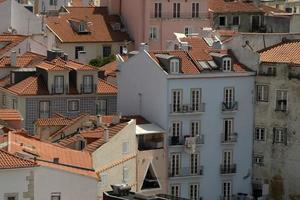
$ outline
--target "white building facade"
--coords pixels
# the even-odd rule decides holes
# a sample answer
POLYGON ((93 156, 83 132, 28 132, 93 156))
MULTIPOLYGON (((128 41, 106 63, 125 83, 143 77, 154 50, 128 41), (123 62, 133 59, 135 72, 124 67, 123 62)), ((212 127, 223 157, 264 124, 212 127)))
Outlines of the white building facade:
MULTIPOLYGON (((141 114, 148 120, 159 125, 163 129, 168 130, 168 153, 169 167, 168 192, 173 195, 193 199, 232 199, 236 194, 245 195, 251 194, 252 137, 253 129, 253 104, 254 76, 253 72, 230 72, 219 71, 193 74, 181 73, 172 73, 172 59, 177 57, 170 57, 170 73, 163 69, 162 62, 158 61, 142 47, 138 53, 119 65, 118 82, 118 110, 124 114, 141 114), (134 78, 128 78, 135 74, 134 78)), ((186 65, 186 58, 179 57, 179 65, 186 65)))

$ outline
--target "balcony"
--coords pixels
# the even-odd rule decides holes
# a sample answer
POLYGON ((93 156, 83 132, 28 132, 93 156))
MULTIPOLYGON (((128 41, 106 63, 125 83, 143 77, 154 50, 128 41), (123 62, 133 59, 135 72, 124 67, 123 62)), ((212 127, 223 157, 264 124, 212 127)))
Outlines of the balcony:
POLYGON ((222 133, 224 134, 221 134, 221 143, 225 144, 228 143, 233 143, 237 142, 238 134, 239 133, 234 133, 226 134, 222 133))
POLYGON ((174 20, 186 19, 193 20, 205 20, 209 18, 209 17, 208 13, 201 13, 183 12, 179 13, 179 16, 178 13, 174 14, 173 12, 165 12, 157 13, 153 12, 150 14, 150 18, 152 19, 169 20, 175 19, 174 20), (175 15, 176 17, 173 16, 175 15))
POLYGON ((220 173, 223 174, 232 174, 236 173, 236 164, 231 164, 229 165, 220 165, 220 173))
POLYGON ((173 114, 196 114, 205 112, 205 103, 201 103, 199 104, 170 104, 170 113, 173 114))
POLYGON ((236 195, 230 195, 226 196, 220 196, 220 200, 237 200, 238 199, 236 195))
POLYGON ((237 111, 238 109, 238 102, 236 101, 232 101, 234 102, 222 102, 222 112, 230 112, 237 111))
MULTIPOLYGON (((170 136, 169 139, 169 145, 172 146, 181 145, 185 145, 186 139, 186 138, 190 138, 193 136, 187 135, 183 136, 170 136)), ((202 135, 195 136, 195 143, 198 144, 204 144, 204 135, 200 134, 202 135)))
POLYGON ((97 91, 97 84, 93 84, 89 85, 81 84, 80 87, 80 93, 83 94, 91 94, 97 91))
POLYGON ((195 168, 185 167, 179 168, 178 172, 176 174, 176 172, 169 169, 169 177, 178 177, 195 176, 199 176, 203 175, 203 166, 199 165, 198 164, 195 168))
POLYGON ((68 86, 66 85, 67 86, 60 85, 62 86, 53 84, 51 87, 51 94, 64 94, 65 91, 68 91, 68 86))

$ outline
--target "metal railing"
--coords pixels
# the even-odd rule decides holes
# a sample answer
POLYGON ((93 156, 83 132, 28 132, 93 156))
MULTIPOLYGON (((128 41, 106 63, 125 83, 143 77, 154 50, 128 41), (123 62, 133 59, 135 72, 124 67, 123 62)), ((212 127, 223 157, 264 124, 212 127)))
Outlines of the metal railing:
POLYGON ((193 167, 183 167, 179 168, 178 172, 177 170, 172 171, 170 167, 169 169, 169 177, 177 177, 194 176, 199 176, 203 175, 203 167, 202 165, 198 165, 193 167))
MULTIPOLYGON (((184 145, 185 143, 186 138, 189 138, 193 136, 187 135, 184 136, 170 136, 169 139, 169 144, 170 146, 179 145, 184 145)), ((204 144, 204 136, 202 133, 201 135, 195 136, 196 140, 196 144, 204 144)))
POLYGON ((170 104, 170 109, 171 113, 198 113, 205 112, 205 103, 200 103, 198 104, 170 104))
POLYGON ((81 84, 80 87, 80 92, 84 94, 89 94, 93 93, 97 91, 97 86, 96 84, 84 85, 86 84, 81 84))
POLYGON ((169 12, 153 12, 151 13, 150 14, 150 18, 155 19, 161 19, 165 20, 172 19, 199 19, 203 20, 204 19, 208 19, 209 17, 208 13, 196 12, 181 12, 177 13, 169 12))
POLYGON ((238 102, 236 101, 232 101, 234 102, 222 102, 222 111, 234 111, 238 110, 238 102))
POLYGON ((65 90, 65 86, 64 85, 60 86, 58 86, 54 84, 53 84, 51 88, 51 94, 64 94, 65 90))
POLYGON ((221 136, 221 143, 233 143, 237 142, 238 134, 239 133, 237 133, 233 132, 235 133, 226 134, 222 133, 221 136))
POLYGON ((236 173, 236 164, 231 164, 229 165, 220 165, 220 173, 223 174, 231 174, 236 173))

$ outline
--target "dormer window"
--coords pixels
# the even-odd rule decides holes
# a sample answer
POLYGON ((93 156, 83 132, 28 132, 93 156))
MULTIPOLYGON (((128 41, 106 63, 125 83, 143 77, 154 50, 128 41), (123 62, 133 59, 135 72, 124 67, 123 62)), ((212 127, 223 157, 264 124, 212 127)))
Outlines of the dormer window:
POLYGON ((80 22, 79 27, 79 32, 84 32, 85 30, 85 26, 84 22, 80 22))
POLYGON ((180 62, 179 64, 179 59, 172 59, 170 62, 170 72, 171 74, 175 74, 179 73, 179 68, 180 62))
POLYGON ((225 57, 227 58, 223 58, 223 64, 222 62, 223 67, 222 65, 223 68, 223 71, 226 72, 230 72, 232 67, 231 66, 231 58, 225 57))

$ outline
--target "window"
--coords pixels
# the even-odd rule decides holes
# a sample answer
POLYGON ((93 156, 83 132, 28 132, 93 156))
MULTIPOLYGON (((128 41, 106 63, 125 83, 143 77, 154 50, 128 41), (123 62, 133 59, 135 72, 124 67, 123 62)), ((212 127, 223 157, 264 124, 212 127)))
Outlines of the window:
POLYGON ((103 100, 98 100, 96 104, 96 111, 97 115, 107 115, 107 100, 105 99, 101 99, 103 100))
POLYGON ((181 108, 182 96, 182 91, 180 90, 173 90, 172 93, 172 112, 180 112, 181 108))
POLYGON ((83 78, 83 86, 82 90, 83 88, 83 93, 92 93, 93 91, 93 76, 91 75, 84 75, 83 78))
POLYGON ((17 109, 17 99, 12 99, 12 107, 13 109, 17 109))
POLYGON ((125 154, 129 153, 129 142, 123 142, 122 145, 122 153, 125 154))
POLYGON ((192 89, 191 92, 191 105, 192 111, 200 111, 201 103, 201 89, 192 89))
POLYGON ((86 28, 85 27, 85 23, 83 21, 79 23, 79 32, 84 32, 86 28))
POLYGON ((173 3, 173 18, 180 18, 180 3, 173 3))
POLYGON ((231 58, 223 58, 223 63, 222 67, 223 65, 223 70, 224 72, 228 72, 231 71, 231 58))
POLYGON ((199 136, 200 134, 200 121, 192 121, 191 124, 191 133, 192 137, 199 136))
POLYGON ((61 193, 59 192, 55 192, 51 193, 51 200, 61 200, 61 193))
POLYGON ((52 6, 57 6, 57 0, 50 0, 49 4, 52 6))
POLYGON ((64 91, 64 77, 62 76, 55 76, 54 79, 54 89, 53 87, 54 91, 52 91, 56 94, 62 94, 64 91))
POLYGON ((187 35, 193 34, 192 33, 192 28, 190 27, 185 27, 184 30, 184 34, 187 35))
POLYGON ((267 75, 274 76, 276 76, 276 67, 268 67, 267 70, 267 75))
POLYGON ((76 46, 75 49, 75 59, 79 59, 78 58, 79 53, 77 52, 82 51, 84 51, 84 47, 82 46, 76 46))
POLYGON ((232 25, 235 26, 239 26, 240 22, 240 17, 238 16, 233 16, 232 19, 232 25))
POLYGON ((199 18, 200 14, 199 16, 199 3, 192 3, 192 18, 199 18))
POLYGON ((197 184, 191 184, 189 187, 189 194, 190 198, 188 199, 193 200, 197 200, 199 199, 198 197, 199 191, 198 187, 200 186, 197 184))
POLYGON ((265 85, 257 85, 256 88, 256 100, 259 101, 267 102, 268 100, 268 96, 269 86, 265 85))
POLYGON ((179 73, 179 67, 180 63, 178 59, 171 59, 170 62, 170 73, 172 74, 176 73, 179 73))
POLYGON ((223 165, 226 166, 230 166, 232 163, 232 151, 230 150, 225 150, 223 153, 223 165))
POLYGON ((162 16, 162 12, 161 14, 162 8, 162 3, 155 3, 154 8, 154 17, 157 18, 161 18, 162 16))
POLYGON ((198 154, 191 154, 190 157, 190 173, 191 175, 198 174, 199 170, 198 162, 199 156, 198 154))
POLYGON ((104 57, 109 57, 111 54, 111 46, 103 46, 102 49, 103 57, 106 58, 104 57))
POLYGON ((179 137, 181 134, 181 122, 172 122, 171 128, 172 136, 175 137, 179 137))
POLYGON ((287 103, 288 99, 286 98, 288 98, 288 94, 287 90, 277 90, 276 93, 276 111, 280 111, 284 112, 287 111, 287 103))
POLYGON ((40 101, 39 104, 39 117, 42 118, 49 118, 50 116, 50 102, 48 101, 40 101))
POLYGON ((149 34, 150 39, 158 39, 158 31, 157 27, 150 27, 150 36, 149 34))
POLYGON ((255 128, 255 140, 260 141, 264 141, 265 139, 265 133, 266 135, 265 130, 265 128, 255 128))
POLYGON ((234 95, 235 97, 234 92, 234 88, 225 88, 224 91, 224 103, 226 107, 226 108, 230 109, 233 108, 234 104, 234 98, 235 100, 234 95))
POLYGON ((176 197, 180 197, 180 185, 172 185, 171 188, 171 195, 176 197))
POLYGON ((3 94, 2 99, 2 105, 5 106, 6 106, 7 102, 6 103, 7 99, 5 94, 3 94))
POLYGON ((70 112, 79 111, 79 100, 68 100, 68 111, 70 112))
POLYGON ((4 200, 18 200, 18 193, 5 193, 4 196, 4 200))
POLYGON ((222 140, 222 141, 227 142, 232 141, 233 139, 233 119, 231 118, 226 118, 228 119, 224 119, 223 122, 223 126, 224 134, 222 140))
POLYGON ((257 165, 262 166, 264 163, 264 157, 261 155, 255 155, 253 158, 253 162, 257 165))
POLYGON ((286 145, 287 145, 287 129, 285 128, 273 128, 273 143, 282 143, 286 145))
POLYGON ((178 176, 180 172, 179 173, 180 167, 180 154, 176 154, 178 153, 174 154, 171 154, 171 175, 174 176, 178 176))
POLYGON ((129 168, 125 166, 123 168, 123 181, 124 183, 128 183, 129 179, 129 168))
POLYGON ((226 26, 226 17, 224 16, 220 16, 219 19, 219 26, 226 26))
POLYGON ((232 192, 232 185, 230 181, 224 181, 222 184, 222 194, 224 199, 226 200, 230 200, 232 192))

